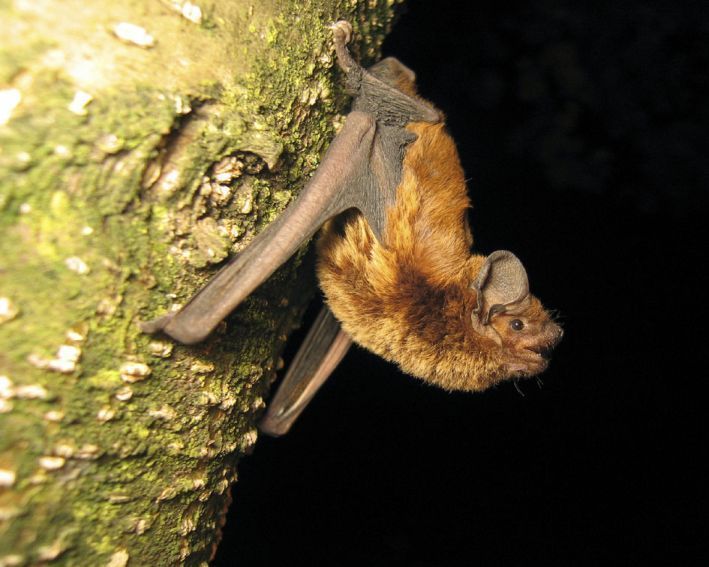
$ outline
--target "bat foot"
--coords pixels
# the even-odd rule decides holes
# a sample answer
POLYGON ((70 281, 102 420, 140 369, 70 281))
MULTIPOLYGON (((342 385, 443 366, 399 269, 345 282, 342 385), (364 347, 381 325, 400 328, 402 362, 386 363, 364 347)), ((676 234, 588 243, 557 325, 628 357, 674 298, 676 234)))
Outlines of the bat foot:
POLYGON ((329 26, 333 31, 333 33, 336 45, 341 45, 343 46, 349 44, 352 38, 353 30, 352 26, 348 21, 344 20, 340 20, 335 23, 329 26))
POLYGON ((358 68, 359 66, 350 53, 347 47, 352 38, 353 30, 351 24, 343 19, 329 26, 333 30, 334 42, 338 64, 345 73, 349 73, 354 69, 358 68))

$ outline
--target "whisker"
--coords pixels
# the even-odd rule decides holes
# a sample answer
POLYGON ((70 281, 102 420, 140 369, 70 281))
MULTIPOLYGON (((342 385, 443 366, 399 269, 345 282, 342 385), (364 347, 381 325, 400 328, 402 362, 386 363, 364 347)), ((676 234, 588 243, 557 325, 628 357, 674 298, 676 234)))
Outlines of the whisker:
POLYGON ((551 319, 556 323, 560 323, 564 320, 566 319, 566 315, 555 309, 552 309, 548 311, 551 319))
POLYGON ((518 379, 514 379, 516 380, 513 380, 514 386, 517 391, 520 395, 520 396, 525 397, 525 394, 520 388, 518 379))
POLYGON ((541 378, 540 377, 536 377, 536 382, 539 389, 542 389, 543 385, 543 382, 541 378))

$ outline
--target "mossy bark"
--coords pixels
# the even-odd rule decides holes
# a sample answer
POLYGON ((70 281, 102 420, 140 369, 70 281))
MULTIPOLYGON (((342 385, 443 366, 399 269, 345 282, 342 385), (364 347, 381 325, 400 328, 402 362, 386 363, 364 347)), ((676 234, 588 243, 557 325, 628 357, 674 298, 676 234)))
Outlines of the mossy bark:
POLYGON ((252 236, 281 212, 316 165, 347 102, 338 87, 328 23, 343 17, 354 22, 359 55, 372 60, 391 22, 395 0, 241 1, 190 3, 169 0, 72 2, 0 1, 0 484, 0 565, 64 564, 87 565, 199 564, 208 561, 216 546, 238 460, 257 441, 255 422, 264 404, 287 332, 294 325, 313 279, 297 277, 300 258, 289 263, 242 305, 223 328, 201 346, 185 347, 139 333, 135 322, 154 317, 187 300, 218 268, 217 263, 246 245, 252 236))

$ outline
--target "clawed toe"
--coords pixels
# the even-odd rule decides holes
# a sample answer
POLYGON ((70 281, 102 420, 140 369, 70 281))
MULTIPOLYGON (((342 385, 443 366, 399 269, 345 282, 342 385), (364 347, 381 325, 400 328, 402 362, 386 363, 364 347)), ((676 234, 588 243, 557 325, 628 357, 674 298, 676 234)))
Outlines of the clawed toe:
POLYGON ((330 26, 333 31, 335 41, 339 43, 344 45, 349 44, 352 38, 353 29, 351 25, 348 21, 344 20, 340 20, 330 26))

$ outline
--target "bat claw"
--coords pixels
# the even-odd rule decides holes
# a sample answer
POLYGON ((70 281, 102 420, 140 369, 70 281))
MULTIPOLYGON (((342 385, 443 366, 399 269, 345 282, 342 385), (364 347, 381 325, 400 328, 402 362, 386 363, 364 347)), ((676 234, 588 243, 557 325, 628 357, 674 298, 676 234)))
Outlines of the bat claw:
POLYGON ((142 333, 154 334, 163 330, 164 328, 174 316, 174 313, 169 313, 161 317, 148 321, 139 321, 138 325, 142 333))
POLYGON ((340 20, 335 23, 329 26, 333 31, 334 37, 337 44, 345 45, 349 44, 352 38, 353 29, 351 25, 348 21, 344 20, 340 20))

